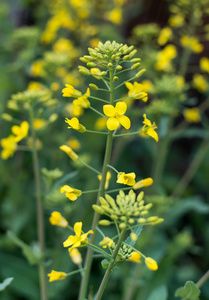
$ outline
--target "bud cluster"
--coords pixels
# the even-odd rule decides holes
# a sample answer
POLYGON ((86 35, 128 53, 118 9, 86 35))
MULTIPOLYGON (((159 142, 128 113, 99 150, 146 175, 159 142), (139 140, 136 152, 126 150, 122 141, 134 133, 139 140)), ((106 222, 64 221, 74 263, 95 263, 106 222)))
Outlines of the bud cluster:
MULTIPOLYGON (((101 205, 93 205, 93 209, 99 213, 107 215, 111 220, 117 222, 121 229, 134 226, 138 224, 148 224, 155 225, 162 222, 164 220, 156 216, 148 217, 146 220, 145 216, 149 213, 149 209, 152 207, 152 203, 146 204, 143 199, 144 194, 142 191, 137 197, 133 190, 130 190, 127 196, 123 191, 120 191, 116 198, 116 202, 109 194, 105 194, 105 198, 101 197, 99 198, 101 205)), ((99 223, 100 225, 107 226, 111 224, 112 222, 108 220, 100 220, 99 223)))

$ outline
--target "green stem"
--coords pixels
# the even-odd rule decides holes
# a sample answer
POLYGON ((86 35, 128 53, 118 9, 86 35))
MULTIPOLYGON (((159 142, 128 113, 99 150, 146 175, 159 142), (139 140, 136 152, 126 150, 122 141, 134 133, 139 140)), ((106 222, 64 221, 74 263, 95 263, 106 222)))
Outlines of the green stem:
POLYGON ((111 168, 115 173, 116 171, 116 174, 120 173, 112 166, 108 164, 108 168, 111 168))
MULTIPOLYGON (((110 160, 112 148, 113 134, 113 132, 109 130, 107 138, 105 154, 102 171, 102 178, 100 182, 99 191, 96 204, 98 205, 99 203, 99 197, 104 195, 106 178, 108 166, 110 160)), ((79 294, 79 300, 84 300, 87 290, 89 278, 91 267, 93 256, 93 250, 90 248, 88 248, 85 262, 84 271, 84 275, 82 279, 79 294)), ((100 216, 97 212, 94 212, 94 214, 92 224, 92 229, 94 233, 91 237, 89 242, 92 244, 95 244, 96 234, 96 229, 100 216)), ((114 71, 110 70, 110 104, 114 105, 113 104, 114 102, 114 89, 113 76, 113 72, 114 71)))
POLYGON ((109 103, 109 102, 100 98, 92 96, 88 96, 88 98, 91 98, 105 103, 109 103))
POLYGON ((34 119, 33 112, 33 108, 31 108, 30 113, 30 125, 32 136, 32 149, 33 167, 35 179, 36 193, 37 219, 38 239, 42 256, 42 260, 39 264, 39 274, 40 288, 41 300, 46 300, 48 299, 47 294, 47 289, 46 274, 44 264, 45 242, 44 224, 44 220, 43 211, 44 211, 43 204, 41 197, 40 177, 39 164, 38 155, 36 147, 36 138, 35 131, 33 125, 34 119))
POLYGON ((209 278, 209 269, 199 280, 196 284, 196 285, 199 289, 209 278))
POLYGON ((86 132, 90 133, 99 134, 107 135, 108 133, 107 132, 95 131, 90 130, 86 130, 86 132))
POLYGON ((97 170, 85 162, 79 158, 77 159, 85 166, 90 169, 94 172, 100 175, 102 174, 97 170))
POLYGON ((112 256, 113 260, 109 265, 106 271, 100 286, 97 294, 95 300, 100 300, 103 294, 109 278, 113 267, 114 267, 116 258, 119 251, 120 247, 122 243, 126 232, 126 228, 122 230, 119 240, 116 246, 112 256))
POLYGON ((98 114, 102 117, 104 117, 106 116, 91 106, 89 106, 89 108, 98 114))

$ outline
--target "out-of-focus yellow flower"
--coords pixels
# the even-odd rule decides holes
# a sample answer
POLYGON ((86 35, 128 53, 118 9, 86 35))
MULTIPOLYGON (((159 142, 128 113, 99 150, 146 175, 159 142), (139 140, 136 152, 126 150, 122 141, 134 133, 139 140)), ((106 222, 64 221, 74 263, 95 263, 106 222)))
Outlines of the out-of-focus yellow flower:
POLYGON ((49 282, 55 281, 58 280, 62 280, 66 278, 67 276, 68 275, 64 272, 59 272, 52 270, 51 273, 50 272, 47 276, 49 277, 49 282))
POLYGON ((42 60, 38 60, 36 61, 32 64, 30 72, 32 76, 36 77, 41 76, 43 76, 44 75, 43 62, 42 60))
POLYGON ((95 128, 98 130, 104 130, 106 127, 106 120, 107 122, 106 118, 102 117, 101 117, 97 119, 95 123, 95 128))
POLYGON ((172 16, 171 16, 168 21, 168 23, 171 25, 169 26, 176 27, 182 27, 184 24, 184 16, 181 14, 177 14, 172 16))
POLYGON ((61 148, 60 149, 68 155, 71 159, 75 161, 76 160, 78 159, 78 155, 68 146, 67 145, 63 145, 59 147, 61 148))
POLYGON ((79 150, 81 146, 81 145, 77 138, 73 137, 71 138, 67 141, 67 145, 74 150, 79 150))
POLYGON ((53 46, 53 51, 57 53, 65 53, 71 51, 73 48, 73 44, 67 39, 63 38, 59 38, 53 46))
POLYGON ((128 89, 129 89, 128 96, 129 97, 131 97, 133 99, 140 99, 145 102, 147 102, 148 98, 146 91, 145 93, 145 89, 144 85, 137 83, 139 82, 134 82, 134 84, 130 83, 131 82, 126 82, 125 84, 128 89))
POLYGON ((161 46, 166 44, 172 37, 173 34, 171 29, 168 27, 163 28, 160 32, 160 34, 157 41, 160 46, 161 44, 161 46))
POLYGON ((77 99, 73 101, 73 104, 79 106, 83 108, 88 108, 90 105, 90 103, 88 99, 88 96, 90 96, 90 90, 88 87, 86 93, 82 96, 77 98, 77 99))
POLYGON ((158 265, 156 261, 153 259, 149 257, 146 257, 145 259, 145 263, 148 268, 153 271, 156 271, 158 269, 158 265))
POLYGON ((106 14, 106 18, 113 23, 117 24, 118 25, 122 23, 122 9, 119 7, 117 7, 115 8, 109 12, 107 13, 106 14))
POLYGON ((177 85, 180 89, 181 88, 184 86, 185 83, 185 80, 183 76, 177 75, 179 76, 176 76, 177 81, 177 85))
POLYGON ((28 85, 27 90, 39 91, 40 90, 46 89, 46 87, 42 84, 38 82, 35 81, 31 81, 28 85))
POLYGON ((53 82, 50 87, 51 87, 52 90, 55 91, 59 90, 60 86, 61 85, 57 82, 53 82))
POLYGON ((91 67, 90 72, 95 78, 100 79, 102 75, 102 73, 100 69, 98 68, 92 68, 91 67))
POLYGON ((74 117, 70 120, 67 118, 66 117, 65 122, 69 125, 68 128, 72 128, 77 131, 82 133, 86 131, 86 129, 83 125, 82 126, 79 122, 78 118, 74 117))
POLYGON ((144 125, 142 129, 144 134, 148 135, 156 140, 157 143, 159 139, 157 132, 155 130, 157 127, 155 123, 155 121, 152 125, 151 121, 146 118, 146 114, 143 114, 144 119, 143 123, 144 125))
POLYGON ((141 256, 140 253, 139 253, 135 251, 131 252, 131 256, 128 258, 128 261, 131 261, 137 263, 141 263, 141 259, 140 261, 141 256))
POLYGON ((132 232, 130 235, 131 240, 135 242, 136 242, 136 241, 138 237, 136 233, 132 232))
POLYGON ((54 211, 51 214, 51 215, 49 219, 50 223, 53 225, 55 225, 60 226, 64 228, 68 226, 68 221, 62 216, 60 212, 54 211))
POLYGON ((104 248, 107 248, 107 246, 110 247, 114 247, 115 246, 115 242, 111 239, 108 237, 104 237, 103 240, 98 244, 104 248))
POLYGON ((100 41, 98 38, 94 38, 90 40, 90 47, 93 48, 97 47, 97 46, 100 41))
POLYGON ((200 67, 202 70, 207 72, 208 74, 209 72, 209 59, 206 57, 202 57, 200 60, 200 67))
POLYGON ((171 62, 172 58, 173 60, 177 55, 177 51, 175 46, 173 45, 167 45, 163 50, 158 53, 157 57, 157 61, 155 65, 156 70, 163 70, 167 71, 170 70, 171 66, 170 62, 171 62))
MULTIPOLYGON (((109 183, 111 176, 111 174, 108 170, 106 177, 105 185, 105 189, 108 189, 109 185, 109 183)), ((97 176, 100 181, 101 181, 102 177, 103 176, 99 175, 97 176)))
POLYGON ((135 178, 136 176, 134 172, 125 174, 124 172, 119 172, 117 178, 117 183, 125 184, 126 185, 133 186, 135 183, 135 178))
POLYGON ((73 86, 69 84, 65 84, 66 87, 62 90, 63 94, 63 97, 78 97, 82 96, 82 93, 74 88, 73 86))
POLYGON ((15 135, 10 135, 6 138, 1 139, 1 145, 3 149, 1 153, 1 158, 5 160, 9 158, 10 157, 12 157, 17 148, 17 142, 15 137, 13 136, 15 135))
POLYGON ((184 35, 184 36, 181 37, 180 41, 183 47, 187 47, 188 48, 192 51, 196 53, 199 53, 203 51, 203 45, 199 43, 198 39, 196 37, 184 35))
POLYGON ((144 80, 140 83, 143 85, 145 93, 146 92, 147 94, 147 92, 151 92, 154 88, 154 87, 151 81, 149 80, 144 80))
MULTIPOLYGON (((56 70, 56 75, 59 77, 65 77, 67 75, 67 71, 66 68, 62 67, 58 67, 56 70)), ((69 82, 68 80, 67 82, 69 82)))
POLYGON ((69 248, 69 250, 68 248, 69 254, 73 262, 73 263, 78 265, 82 263, 82 258, 81 254, 77 248, 72 248, 74 249, 69 248))
POLYGON ((193 108, 189 109, 185 109, 183 110, 183 114, 186 120, 189 122, 193 123, 197 123, 201 121, 201 119, 200 110, 197 108, 193 108))
POLYGON ((146 178, 142 180, 141 180, 134 184, 133 189, 138 189, 140 188, 149 186, 153 184, 153 179, 151 178, 146 178))
POLYGON ((27 137, 29 128, 29 123, 27 121, 23 121, 20 125, 21 126, 16 125, 12 126, 11 130, 12 132, 15 136, 16 143, 17 142, 18 142, 24 138, 27 137))
POLYGON ((87 245, 88 241, 88 237, 87 239, 88 234, 93 234, 93 232, 94 231, 90 230, 86 233, 82 233, 82 222, 77 222, 74 224, 74 228, 75 236, 71 235, 68 238, 63 244, 64 247, 70 247, 71 251, 74 248, 81 247, 87 245))
POLYGON ((193 79, 193 86, 200 92, 205 92, 207 89, 208 85, 206 80, 205 77, 199 74, 194 74, 193 79))
POLYGON ((126 129, 129 129, 131 125, 130 119, 126 116, 124 116, 125 113, 127 109, 127 104, 124 102, 119 102, 121 101, 117 102, 115 107, 112 105, 104 105, 103 108, 104 114, 109 117, 106 124, 108 129, 111 131, 112 131, 118 128, 120 124, 126 129))
POLYGON ((77 199, 80 195, 81 197, 82 192, 79 190, 71 187, 67 185, 63 185, 65 186, 61 187, 61 193, 66 193, 66 197, 70 199, 72 201, 78 200, 77 199))
POLYGON ((46 124, 46 121, 42 119, 35 119, 33 123, 34 130, 35 129, 39 129, 43 128, 46 124))

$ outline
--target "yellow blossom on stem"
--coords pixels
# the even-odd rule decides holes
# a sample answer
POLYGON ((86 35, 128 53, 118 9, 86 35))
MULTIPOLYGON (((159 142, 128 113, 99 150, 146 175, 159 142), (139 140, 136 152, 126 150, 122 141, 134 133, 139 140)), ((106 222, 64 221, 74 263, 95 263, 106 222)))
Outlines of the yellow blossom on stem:
POLYGON ((72 128, 77 131, 79 132, 83 132, 82 133, 86 131, 86 129, 83 125, 82 126, 79 122, 78 118, 74 117, 70 120, 67 118, 66 117, 65 122, 69 125, 68 128, 72 128))
POLYGON ((117 24, 117 25, 121 24, 122 20, 122 11, 120 7, 115 7, 115 8, 106 14, 106 18, 112 22, 113 23, 117 24))
POLYGON ((153 271, 156 271, 158 269, 158 265, 156 261, 153 259, 149 257, 146 257, 145 259, 145 263, 148 268, 153 271))
POLYGON ((145 87, 141 84, 137 82, 133 82, 135 83, 133 84, 129 82, 126 82, 125 84, 129 91, 128 93, 128 97, 131 97, 133 99, 140 99, 145 102, 147 102, 148 98, 148 96, 146 92, 145 91, 145 87))
MULTIPOLYGON (((108 170, 106 177, 105 185, 105 189, 108 189, 109 185, 109 183, 111 176, 111 174, 108 170)), ((100 181, 101 181, 102 177, 103 176, 99 175, 97 176, 100 181)))
POLYGON ((33 125, 34 129, 38 130, 44 127, 47 123, 45 120, 41 119, 35 119, 33 123, 33 125))
POLYGON ((63 145, 59 147, 62 151, 66 153, 72 160, 76 160, 78 159, 78 155, 68 146, 67 145, 63 145))
POLYGON ((125 184, 126 185, 133 186, 135 183, 135 178, 136 176, 134 172, 125 174, 124 172, 119 172, 117 178, 117 183, 125 184))
POLYGON ((73 104, 79 106, 83 108, 88 108, 90 105, 90 103, 87 98, 88 98, 89 95, 90 97, 90 90, 91 89, 87 88, 87 92, 82 96, 77 98, 77 99, 73 101, 73 104))
POLYGON ((61 187, 61 193, 65 193, 64 192, 66 193, 66 197, 70 199, 72 201, 78 200, 77 199, 80 195, 81 197, 82 192, 79 190, 71 187, 67 185, 63 185, 65 186, 61 187))
POLYGON ((171 16, 168 21, 170 25, 170 26, 175 27, 179 27, 183 26, 184 22, 184 16, 181 14, 177 14, 172 16, 171 16))
POLYGON ((135 251, 134 250, 131 254, 131 255, 128 259, 128 261, 131 261, 137 263, 141 263, 141 259, 140 261, 141 256, 140 253, 139 253, 135 251))
POLYGON ((50 223, 53 225, 55 225, 60 226, 64 228, 68 226, 68 221, 62 216, 60 212, 54 211, 51 214, 51 215, 49 219, 50 223))
POLYGON ((199 92, 203 92, 207 90, 208 85, 206 80, 205 77, 199 74, 194 74, 193 79, 193 85, 199 92))
POLYGON ((168 27, 164 27, 160 32, 160 34, 157 41, 159 45, 164 45, 171 39, 172 35, 172 30, 168 27))
POLYGON ((177 51, 175 46, 170 44, 171 45, 168 45, 161 51, 157 54, 157 61, 155 65, 156 70, 160 70, 159 71, 163 70, 167 71, 170 70, 171 66, 171 60, 175 58, 177 55, 177 51))
POLYGON ((6 138, 1 139, 1 145, 3 149, 1 153, 1 158, 5 160, 9 158, 10 157, 12 157, 17 148, 17 144, 16 139, 13 135, 10 135, 6 138))
POLYGON ((69 250, 68 248, 69 254, 74 264, 81 264, 82 262, 82 258, 81 254, 77 248, 72 248, 74 249, 69 248, 69 250))
POLYGON ((19 125, 21 126, 16 125, 12 126, 11 130, 12 132, 15 136, 16 143, 17 142, 18 142, 24 138, 28 135, 29 125, 30 124, 26 121, 24 121, 19 125))
POLYGON ((190 108, 192 109, 187 108, 189 109, 184 109, 183 112, 183 114, 185 118, 188 122, 195 123, 197 123, 201 121, 201 119, 200 110, 197 108, 190 108))
POLYGON ((109 117, 106 124, 107 128, 112 131, 118 128, 120 124, 126 129, 129 129, 131 125, 130 119, 126 116, 124 116, 125 113, 127 109, 127 104, 124 102, 119 102, 121 101, 117 102, 115 107, 112 105, 104 105, 103 108, 104 114, 109 117))
POLYGON ((107 248, 107 246, 110 247, 114 247, 115 246, 115 242, 111 239, 108 237, 104 237, 103 240, 98 244, 104 248, 107 248))
POLYGON ((202 70, 207 72, 208 74, 209 72, 209 59, 206 57, 202 57, 200 60, 200 67, 202 70))
POLYGON ((64 241, 63 246, 66 247, 70 247, 71 251, 74 248, 80 247, 84 246, 88 244, 88 234, 93 234, 93 232, 94 231, 90 230, 86 233, 83 233, 82 230, 82 222, 77 222, 74 224, 74 228, 75 236, 71 235, 70 235, 66 241, 64 241))
POLYGON ((153 184, 153 179, 151 178, 146 178, 144 179, 139 181, 134 184, 133 189, 138 189, 140 188, 149 186, 153 184))
POLYGON ((155 123, 152 124, 151 121, 146 118, 146 114, 143 114, 144 119, 143 123, 144 125, 142 129, 144 134, 148 135, 155 139, 156 141, 157 143, 159 139, 157 132, 155 130, 157 127, 155 123))
POLYGON ((73 86, 69 84, 65 84, 66 87, 62 90, 63 94, 63 97, 78 97, 82 96, 82 93, 74 88, 73 86))
POLYGON ((183 46, 188 48, 192 51, 197 52, 195 53, 199 53, 203 51, 203 45, 199 43, 198 39, 196 37, 184 35, 180 40, 180 41, 182 45, 183 46))
POLYGON ((52 270, 51 273, 50 272, 47 276, 49 277, 49 282, 55 281, 58 280, 62 280, 66 278, 67 276, 68 275, 64 272, 59 272, 52 270))
POLYGON ((67 142, 67 143, 69 146, 70 147, 75 150, 79 150, 81 146, 81 145, 77 138, 73 137, 71 137, 67 142))

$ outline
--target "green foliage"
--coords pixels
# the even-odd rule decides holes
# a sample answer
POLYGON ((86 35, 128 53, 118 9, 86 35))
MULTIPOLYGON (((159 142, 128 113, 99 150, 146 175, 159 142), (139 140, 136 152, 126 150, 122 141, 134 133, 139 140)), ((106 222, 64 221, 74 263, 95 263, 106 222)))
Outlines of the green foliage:
POLYGON ((199 289, 194 282, 190 281, 187 281, 184 286, 178 289, 175 294, 176 297, 181 297, 182 300, 197 300, 199 299, 200 291, 199 289))
POLYGON ((13 277, 9 277, 7 278, 1 283, 0 284, 0 292, 6 289, 8 285, 9 286, 10 285, 14 278, 13 277))

